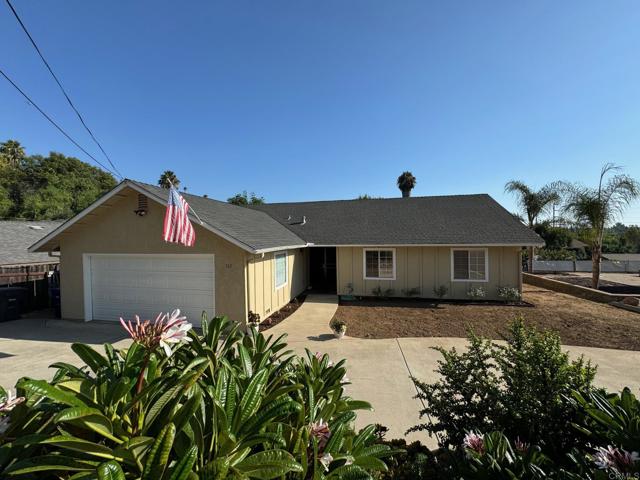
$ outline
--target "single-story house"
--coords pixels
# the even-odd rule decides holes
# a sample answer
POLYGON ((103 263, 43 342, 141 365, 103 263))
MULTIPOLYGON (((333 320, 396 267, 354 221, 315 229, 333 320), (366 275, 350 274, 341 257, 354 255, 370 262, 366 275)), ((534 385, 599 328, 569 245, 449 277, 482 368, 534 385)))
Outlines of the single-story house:
POLYGON ((516 219, 487 194, 269 204, 244 208, 192 194, 182 194, 192 208, 191 219, 197 235, 194 247, 165 243, 162 238, 163 219, 168 193, 163 188, 126 179, 96 202, 30 247, 31 252, 60 252, 62 318, 90 320, 115 320, 137 314, 150 319, 159 311, 179 307, 196 325, 203 310, 210 315, 226 315, 243 323, 251 310, 264 319, 307 289, 337 294, 372 295, 376 290, 387 295, 433 297, 433 289, 444 284, 448 289, 447 298, 464 299, 472 286, 483 286, 489 298, 496 298, 498 286, 521 287, 521 248, 544 245, 540 237, 516 219))

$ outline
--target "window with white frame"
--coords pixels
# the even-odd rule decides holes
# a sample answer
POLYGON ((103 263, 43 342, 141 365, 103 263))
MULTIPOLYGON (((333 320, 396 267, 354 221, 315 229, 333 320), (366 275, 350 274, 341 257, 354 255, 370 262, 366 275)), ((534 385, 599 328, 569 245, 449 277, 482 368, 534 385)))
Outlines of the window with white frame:
POLYGON ((452 249, 452 281, 488 281, 488 254, 486 248, 476 248, 474 249, 452 249))
POLYGON ((286 284, 288 279, 287 258, 287 254, 288 253, 284 252, 274 254, 275 269, 274 267, 275 277, 275 288, 277 289, 282 287, 286 284))
POLYGON ((381 280, 395 280, 395 249, 364 249, 364 279, 381 280))

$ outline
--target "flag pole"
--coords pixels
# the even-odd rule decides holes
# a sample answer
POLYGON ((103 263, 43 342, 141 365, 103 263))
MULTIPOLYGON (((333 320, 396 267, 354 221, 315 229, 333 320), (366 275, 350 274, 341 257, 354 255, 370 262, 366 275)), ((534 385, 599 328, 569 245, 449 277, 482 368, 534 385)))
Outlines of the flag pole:
MULTIPOLYGON (((199 216, 192 207, 193 206, 189 205, 189 209, 191 213, 193 213, 196 218, 197 218, 201 225, 205 224, 204 223, 199 216)), ((168 177, 167 180, 172 188, 177 189, 175 190, 179 192, 179 191, 174 185, 168 177)))

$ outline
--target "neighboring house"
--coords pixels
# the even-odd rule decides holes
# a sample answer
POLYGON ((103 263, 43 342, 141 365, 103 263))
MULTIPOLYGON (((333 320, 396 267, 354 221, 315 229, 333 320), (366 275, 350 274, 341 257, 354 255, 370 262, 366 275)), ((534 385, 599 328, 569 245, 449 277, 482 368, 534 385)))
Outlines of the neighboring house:
POLYGON ((9 285, 42 279, 48 272, 56 268, 59 262, 57 254, 53 256, 46 252, 29 252, 29 247, 34 243, 61 225, 63 221, 42 221, 9 220, 0 222, 0 286, 9 285))
POLYGON ((272 204, 247 208, 188 194, 183 194, 201 220, 191 217, 196 233, 196 246, 189 248, 162 241, 162 229, 167 190, 127 179, 95 203, 32 246, 31 252, 60 251, 62 310, 63 318, 112 320, 137 314, 150 319, 159 311, 179 306, 196 325, 202 312, 227 316, 242 322, 251 310, 264 319, 308 288, 338 294, 370 295, 377 287, 400 296, 413 289, 421 297, 433 297, 433 288, 445 284, 449 290, 448 298, 464 299, 470 286, 483 286, 489 298, 495 298, 497 286, 521 287, 521 247, 543 245, 543 241, 487 195, 472 195, 272 204))

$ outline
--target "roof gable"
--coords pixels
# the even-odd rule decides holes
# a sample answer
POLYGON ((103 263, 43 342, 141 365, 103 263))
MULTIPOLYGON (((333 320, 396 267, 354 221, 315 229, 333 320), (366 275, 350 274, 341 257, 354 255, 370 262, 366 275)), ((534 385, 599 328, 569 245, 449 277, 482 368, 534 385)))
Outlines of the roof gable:
MULTIPOLYGON (((204 228, 247 251, 253 253, 258 253, 285 248, 303 247, 307 244, 292 232, 265 213, 198 196, 181 193, 185 198, 192 208, 190 215, 192 222, 199 224, 204 228), (199 220, 193 213, 198 213, 199 220)), ((77 215, 67 221, 55 230, 30 247, 29 251, 33 252, 50 250, 50 243, 60 234, 76 222, 125 188, 130 188, 161 204, 167 204, 167 191, 163 188, 130 180, 124 180, 113 189, 77 215)))

